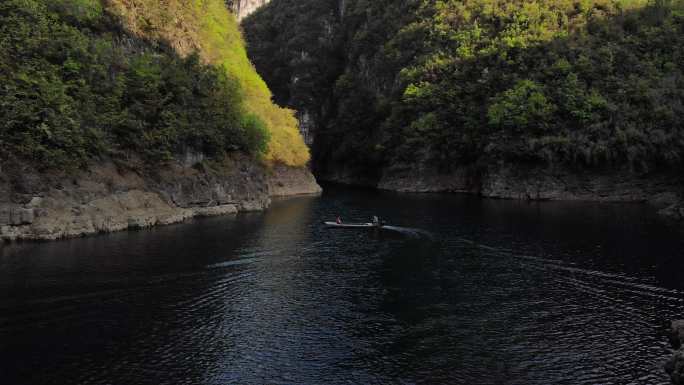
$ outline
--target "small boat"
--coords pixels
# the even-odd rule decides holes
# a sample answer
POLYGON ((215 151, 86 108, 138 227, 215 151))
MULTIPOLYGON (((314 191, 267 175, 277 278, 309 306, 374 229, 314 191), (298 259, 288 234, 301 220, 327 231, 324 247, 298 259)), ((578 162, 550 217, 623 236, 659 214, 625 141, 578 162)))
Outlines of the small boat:
POLYGON ((324 222, 325 226, 333 228, 379 228, 383 226, 379 224, 369 223, 345 223, 329 222, 328 221, 324 222))

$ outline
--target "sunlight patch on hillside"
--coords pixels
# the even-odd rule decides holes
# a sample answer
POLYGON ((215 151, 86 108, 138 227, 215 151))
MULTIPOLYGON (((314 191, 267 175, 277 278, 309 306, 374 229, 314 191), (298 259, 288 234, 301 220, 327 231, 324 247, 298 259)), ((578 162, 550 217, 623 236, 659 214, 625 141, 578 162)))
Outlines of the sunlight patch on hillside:
POLYGON ((246 97, 245 102, 248 112, 255 114, 265 121, 271 134, 271 138, 267 155, 267 160, 294 166, 304 165, 309 159, 309 152, 299 132, 297 121, 292 110, 279 107, 272 102, 272 95, 266 84, 257 73, 247 56, 242 36, 235 18, 226 8, 222 0, 193 0, 189 1, 171 0, 162 3, 155 0, 104 0, 108 10, 122 17, 125 27, 133 33, 144 38, 162 41, 168 44, 183 56, 197 50, 202 59, 208 63, 225 68, 227 72, 238 80, 246 97))

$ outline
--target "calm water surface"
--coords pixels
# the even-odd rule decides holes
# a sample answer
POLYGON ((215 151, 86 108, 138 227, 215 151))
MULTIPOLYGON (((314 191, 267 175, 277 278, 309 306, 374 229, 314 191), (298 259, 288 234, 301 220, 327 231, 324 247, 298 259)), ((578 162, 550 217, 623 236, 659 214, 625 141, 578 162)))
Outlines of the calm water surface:
POLYGON ((670 352, 663 329, 670 319, 684 316, 684 228, 660 220, 647 207, 628 205, 494 201, 454 195, 402 195, 330 187, 322 197, 281 200, 265 213, 194 221, 188 224, 51 243, 6 245, 0 248, 0 383, 8 384, 465 384, 668 384, 662 365, 670 352), (349 220, 364 220, 377 212, 402 231, 374 232, 324 229, 319 222, 340 215, 349 220))

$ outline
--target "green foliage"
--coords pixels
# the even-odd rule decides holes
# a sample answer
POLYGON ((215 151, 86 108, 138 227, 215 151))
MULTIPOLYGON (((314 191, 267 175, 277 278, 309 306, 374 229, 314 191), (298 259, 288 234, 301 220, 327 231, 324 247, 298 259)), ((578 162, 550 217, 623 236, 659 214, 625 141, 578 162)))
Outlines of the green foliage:
POLYGON ((523 133, 540 129, 543 129, 543 125, 551 118, 556 106, 551 105, 544 94, 541 86, 533 81, 529 80, 521 80, 512 88, 495 97, 488 111, 488 115, 490 124, 503 127, 512 130, 517 133, 523 133))
POLYGON ((133 42, 140 47, 136 49, 121 43, 123 37, 100 31, 116 30, 99 1, 93 0, 7 0, 0 4, 0 141, 0 153, 3 158, 14 157, 33 160, 41 167, 68 167, 83 166, 93 157, 139 155, 150 161, 164 161, 189 148, 217 157, 228 151, 240 150, 257 154, 266 152, 265 144, 268 138, 260 121, 252 115, 245 112, 243 92, 237 80, 220 68, 202 64, 196 53, 185 58, 152 49, 141 42, 133 42))
POLYGON ((245 146, 256 149, 261 153, 265 153, 268 148, 268 144, 271 138, 270 133, 265 123, 257 115, 249 114, 243 117, 242 126, 246 130, 245 141, 245 146))
POLYGON ((98 22, 103 16, 104 11, 100 1, 88 0, 59 0, 57 1, 49 2, 48 5, 49 9, 57 13, 63 18, 68 19, 71 23, 84 24, 90 24, 98 22))
POLYGON ((230 77, 234 78, 239 85, 244 97, 244 109, 246 113, 257 115, 268 129, 270 138, 265 158, 269 161, 282 163, 293 166, 303 166, 309 159, 309 152, 299 132, 297 121, 294 116, 294 111, 280 107, 272 102, 272 94, 264 81, 255 70, 247 55, 240 29, 234 16, 227 10, 226 5, 222 0, 169 0, 165 1, 149 0, 138 0, 134 2, 119 0, 106 0, 107 9, 121 19, 124 28, 142 39, 147 39, 168 44, 181 55, 186 55, 195 49, 203 62, 219 67, 230 77))
POLYGON ((491 0, 412 0, 390 1, 348 0, 344 12, 318 1, 275 0, 244 23, 250 51, 258 69, 282 98, 296 108, 311 109, 315 102, 323 106, 318 115, 321 131, 316 140, 315 156, 328 163, 368 165, 369 148, 383 148, 382 158, 369 165, 382 167, 404 164, 447 168, 504 161, 570 165, 578 167, 627 167, 642 169, 681 167, 684 153, 684 2, 680 0, 557 0, 553 1, 491 0), (304 10, 307 28, 301 27, 296 17, 285 17, 288 7, 304 10), (303 72, 311 74, 311 90, 298 88, 290 79, 302 77, 303 72), (328 68, 334 73, 313 72, 308 68, 328 68), (304 65, 300 59, 302 52, 312 53, 304 65))

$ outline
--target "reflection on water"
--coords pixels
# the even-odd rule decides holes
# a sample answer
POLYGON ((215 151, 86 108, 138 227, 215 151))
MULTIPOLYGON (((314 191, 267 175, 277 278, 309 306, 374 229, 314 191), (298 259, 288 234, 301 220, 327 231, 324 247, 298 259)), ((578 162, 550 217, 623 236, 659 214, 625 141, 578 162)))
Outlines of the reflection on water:
POLYGON ((268 212, 195 221, 189 224, 52 243, 4 245, 0 250, 0 376, 3 384, 219 384, 304 383, 309 384, 370 383, 521 384, 668 383, 661 366, 670 351, 662 328, 669 319, 684 316, 682 228, 662 221, 642 206, 569 203, 529 203, 483 200, 463 196, 388 194, 330 187, 323 197, 278 200, 268 212), (339 215, 352 222, 379 215, 392 226, 386 231, 339 231, 323 228, 319 223, 339 215))

